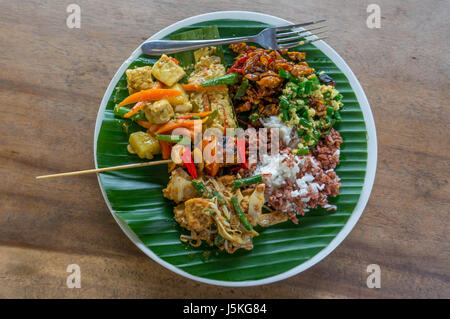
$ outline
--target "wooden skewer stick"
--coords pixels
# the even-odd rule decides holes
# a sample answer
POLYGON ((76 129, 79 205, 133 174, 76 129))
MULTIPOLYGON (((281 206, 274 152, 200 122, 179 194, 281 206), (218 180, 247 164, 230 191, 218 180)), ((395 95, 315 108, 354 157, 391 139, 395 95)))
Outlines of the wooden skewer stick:
POLYGON ((154 161, 142 163, 129 164, 110 167, 101 168, 97 169, 92 169, 70 172, 54 174, 49 175, 37 176, 36 179, 43 179, 59 177, 79 175, 94 173, 98 173, 107 171, 118 170, 141 167, 157 165, 166 164, 168 164, 172 162, 172 160, 161 160, 157 161, 154 161))

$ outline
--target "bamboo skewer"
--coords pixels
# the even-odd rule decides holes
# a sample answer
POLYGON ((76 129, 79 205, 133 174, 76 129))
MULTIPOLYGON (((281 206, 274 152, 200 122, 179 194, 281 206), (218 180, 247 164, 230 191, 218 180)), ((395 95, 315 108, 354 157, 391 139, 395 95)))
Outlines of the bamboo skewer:
POLYGON ((81 175, 85 174, 105 172, 105 171, 120 170, 124 169, 141 167, 157 165, 164 164, 168 164, 172 162, 172 160, 158 160, 160 161, 155 161, 143 163, 139 163, 123 165, 108 167, 96 169, 92 169, 70 172, 54 174, 49 175, 37 176, 36 179, 44 179, 60 177, 68 176, 81 175))

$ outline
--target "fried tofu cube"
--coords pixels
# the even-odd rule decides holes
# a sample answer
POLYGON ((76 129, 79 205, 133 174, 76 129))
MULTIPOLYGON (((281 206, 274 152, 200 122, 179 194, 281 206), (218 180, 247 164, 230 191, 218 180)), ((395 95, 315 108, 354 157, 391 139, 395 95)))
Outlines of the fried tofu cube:
POLYGON ((126 70, 127 82, 127 86, 130 94, 132 94, 144 90, 151 89, 153 85, 152 74, 151 76, 152 66, 145 66, 137 68, 126 70))
POLYGON ((164 54, 154 65, 152 69, 152 75, 157 79, 169 87, 172 86, 184 77, 186 73, 183 68, 177 65, 174 61, 164 54))
POLYGON ((174 112, 179 113, 183 113, 190 112, 192 109, 192 105, 190 101, 189 102, 189 97, 183 88, 179 83, 176 84, 169 88, 172 89, 177 90, 182 93, 182 95, 175 97, 169 98, 168 100, 173 107, 174 108, 174 112))
POLYGON ((148 103, 147 104, 144 111, 147 119, 150 123, 157 124, 163 124, 168 122, 174 115, 174 111, 171 105, 167 99, 163 99, 158 101, 157 101, 152 104, 148 103))
POLYGON ((145 132, 139 131, 131 134, 129 138, 129 144, 127 148, 129 152, 133 154, 137 154, 140 158, 145 159, 152 159, 154 154, 157 154, 161 152, 160 146, 158 141, 152 136, 145 132))

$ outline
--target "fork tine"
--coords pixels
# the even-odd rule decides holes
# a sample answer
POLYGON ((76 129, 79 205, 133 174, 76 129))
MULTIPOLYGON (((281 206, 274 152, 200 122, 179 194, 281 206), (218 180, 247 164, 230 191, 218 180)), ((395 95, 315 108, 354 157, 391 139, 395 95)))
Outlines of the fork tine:
POLYGON ((322 26, 314 28, 310 28, 296 31, 280 33, 277 33, 276 36, 277 39, 285 38, 285 37, 297 35, 301 33, 310 32, 312 31, 321 29, 329 27, 326 25, 324 26, 322 26))
POLYGON ((287 44, 279 46, 279 49, 288 49, 299 46, 311 43, 319 40, 323 40, 329 37, 327 36, 323 36, 325 37, 319 37, 311 40, 296 42, 291 44, 287 44))
POLYGON ((324 19, 320 20, 318 20, 304 23, 291 25, 275 27, 273 29, 277 31, 289 30, 290 29, 307 26, 309 25, 321 23, 327 21, 324 19))
POLYGON ((299 34, 298 36, 286 38, 279 39, 277 42, 280 43, 284 43, 296 41, 298 42, 300 39, 312 36, 316 36, 320 34, 326 33, 328 31, 323 31, 319 32, 310 34, 302 34, 304 35, 299 34))

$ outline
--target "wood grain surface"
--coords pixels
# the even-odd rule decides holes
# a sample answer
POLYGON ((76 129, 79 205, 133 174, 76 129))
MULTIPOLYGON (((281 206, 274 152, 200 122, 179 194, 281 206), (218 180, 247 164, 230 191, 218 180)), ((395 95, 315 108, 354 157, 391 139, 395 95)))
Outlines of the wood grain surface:
POLYGON ((450 206, 449 167, 450 155, 449 140, 450 60, 448 44, 450 1, 399 1, 377 0, 382 16, 380 29, 369 29, 366 25, 368 1, 313 1, 281 0, 233 1, 180 0, 160 1, 139 0, 133 1, 18 1, 0 0, 0 94, 2 119, 0 129, 0 298, 212 298, 450 298, 450 274, 449 217, 450 206), (364 213, 352 232, 334 252, 318 264, 297 276, 270 285, 246 288, 223 288, 198 283, 170 272, 143 254, 123 233, 113 219, 103 199, 95 174, 36 182, 34 176, 94 167, 93 140, 95 121, 100 102, 109 82, 120 65, 142 41, 162 28, 184 18, 203 13, 223 10, 246 10, 268 13, 293 21, 308 21, 312 18, 326 18, 331 29, 327 42, 345 59, 360 81, 372 107, 378 134, 378 169, 372 194, 364 213), (81 6, 81 29, 69 29, 66 25, 66 6, 75 2, 81 6), (81 289, 69 289, 66 285, 68 264, 78 264, 81 268, 81 289), (366 285, 368 264, 378 264, 381 268, 381 289, 369 289, 366 285))

